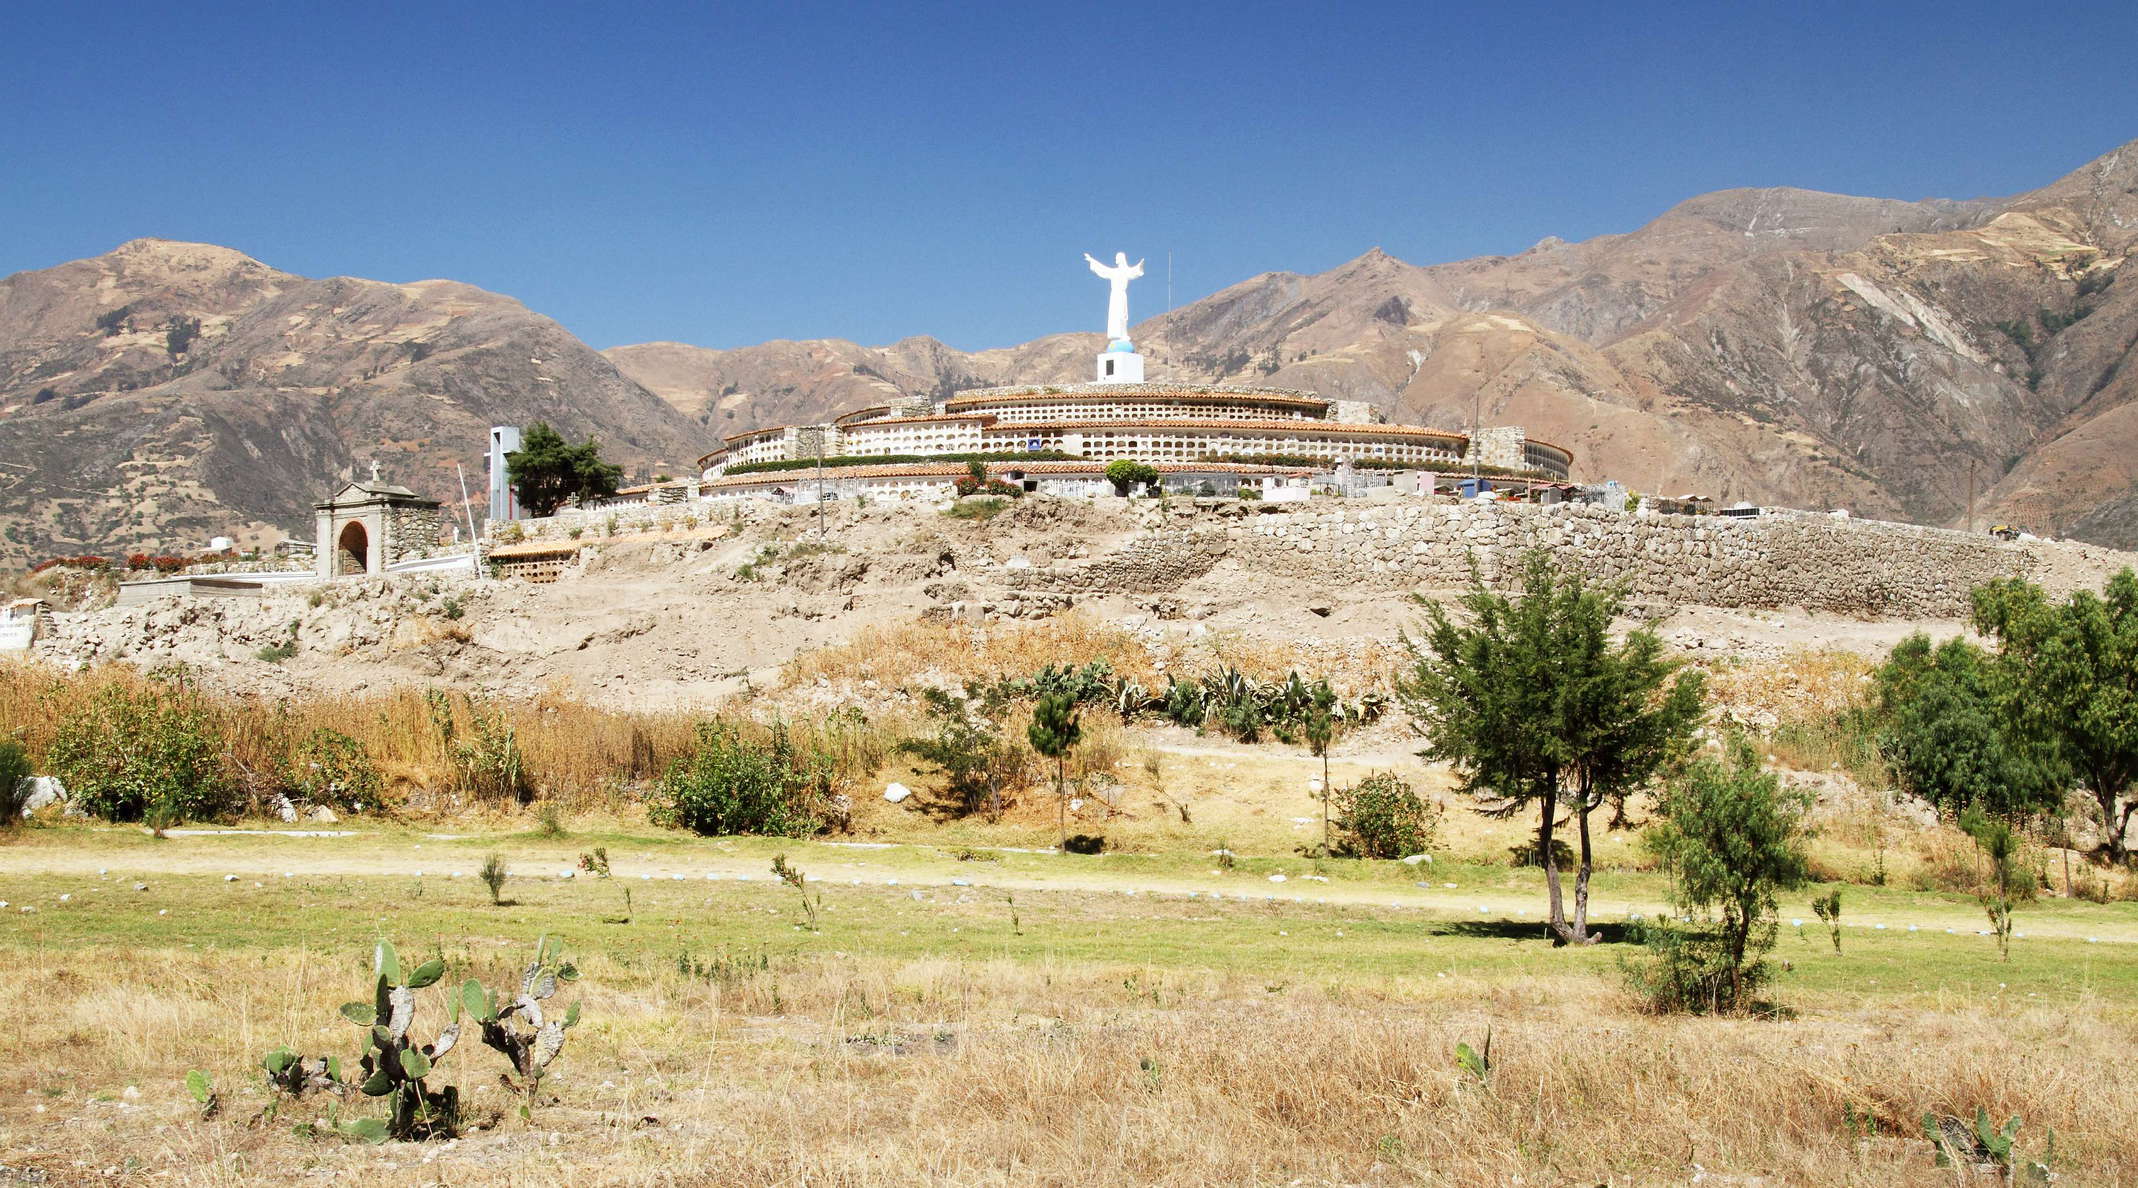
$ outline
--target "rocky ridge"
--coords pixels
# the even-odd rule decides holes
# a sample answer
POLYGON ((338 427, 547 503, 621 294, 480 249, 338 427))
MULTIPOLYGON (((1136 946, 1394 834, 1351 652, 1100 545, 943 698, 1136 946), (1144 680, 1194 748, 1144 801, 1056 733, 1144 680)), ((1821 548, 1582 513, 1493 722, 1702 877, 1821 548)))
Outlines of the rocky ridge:
MULTIPOLYGON (((1509 421, 1576 451, 1585 477, 1615 476, 1637 487, 1952 525, 1964 519, 1972 471, 1979 526, 1998 521, 2118 546, 2138 543, 2138 367, 2138 287, 2120 278, 2138 233, 2138 141, 2034 192, 2003 200, 1905 202, 1780 188, 1721 191, 1687 200, 1635 231, 1572 244, 1550 238, 1523 252, 1419 268, 1376 250, 1322 274, 1265 273, 1135 327, 1155 378, 1284 386, 1374 403, 1393 418, 1445 428, 1509 421)), ((1062 383, 1086 379, 1099 334, 1069 334, 972 354, 923 338, 874 349, 843 341, 777 342, 717 352, 670 343, 608 351, 619 366, 697 417, 712 436, 826 416, 890 398, 1008 382, 1062 383)))
POLYGON ((335 480, 378 461, 386 477, 434 497, 458 502, 457 460, 479 495, 487 426, 548 420, 571 434, 598 434, 612 454, 636 471, 662 462, 687 464, 698 450, 699 430, 559 326, 508 298, 443 279, 396 284, 349 278, 311 279, 284 273, 226 247, 137 239, 106 255, 0 280, 0 565, 58 553, 195 550, 214 534, 254 543, 310 532, 310 506, 335 480))

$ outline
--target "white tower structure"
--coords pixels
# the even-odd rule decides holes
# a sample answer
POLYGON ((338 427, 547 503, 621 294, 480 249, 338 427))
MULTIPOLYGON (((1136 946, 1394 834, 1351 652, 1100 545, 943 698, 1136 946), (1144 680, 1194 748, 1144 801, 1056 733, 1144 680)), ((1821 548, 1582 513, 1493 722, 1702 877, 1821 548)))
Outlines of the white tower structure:
POLYGON ((519 518, 520 509, 509 478, 506 455, 519 450, 522 445, 521 428, 513 426, 495 426, 490 429, 487 460, 488 482, 488 518, 492 520, 510 520, 519 518))
POLYGON ((1110 282, 1107 324, 1108 346, 1096 358, 1096 381, 1103 383, 1141 383, 1144 379, 1144 358, 1135 351, 1129 338, 1128 323, 1127 288, 1130 281, 1143 275, 1144 261, 1129 265, 1123 252, 1117 252, 1114 264, 1107 266, 1087 253, 1084 257, 1094 274, 1110 282))

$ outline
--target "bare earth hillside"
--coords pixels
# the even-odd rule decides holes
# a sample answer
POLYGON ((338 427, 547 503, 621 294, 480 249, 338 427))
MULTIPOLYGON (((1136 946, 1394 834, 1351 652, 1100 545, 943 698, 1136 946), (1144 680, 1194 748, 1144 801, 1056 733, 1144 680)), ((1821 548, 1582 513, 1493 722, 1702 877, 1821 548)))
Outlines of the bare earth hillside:
MULTIPOLYGON (((1936 523, 1961 521, 1974 466, 1979 518, 2121 546, 2138 542, 2138 451, 2133 448, 2138 289, 2118 279, 2138 232, 2138 142, 2027 195, 2001 200, 1907 202, 1780 189, 1724 191, 1687 200, 1636 231, 1572 244, 1549 238, 1522 253, 1419 268, 1376 250, 1321 275, 1265 273, 1135 328, 1156 378, 1267 383, 1374 402, 1396 419, 1449 428, 1508 420, 1577 451, 1584 477, 1615 476, 1645 490, 1686 491, 1936 523)), ((607 352, 621 369, 699 419, 715 436, 973 384, 1085 380, 1099 334, 1055 335, 1013 348, 965 354, 924 338, 873 349, 842 341, 776 342, 722 352, 662 343, 607 352)))
POLYGON ((393 284, 348 278, 309 279, 281 272, 226 247, 137 239, 104 256, 0 279, 0 565, 48 554, 198 547, 210 535, 227 534, 247 542, 309 532, 310 505, 338 475, 377 460, 388 477, 432 496, 457 499, 456 459, 479 490, 486 427, 545 419, 573 434, 598 433, 612 456, 634 466, 685 461, 696 454, 697 434, 686 419, 554 323, 508 298, 446 280, 393 284))

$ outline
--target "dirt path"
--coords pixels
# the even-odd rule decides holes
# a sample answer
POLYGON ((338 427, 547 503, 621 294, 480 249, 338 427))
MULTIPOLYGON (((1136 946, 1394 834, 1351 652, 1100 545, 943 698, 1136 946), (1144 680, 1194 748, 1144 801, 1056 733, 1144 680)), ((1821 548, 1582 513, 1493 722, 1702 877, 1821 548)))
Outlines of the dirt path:
MULTIPOLYGON (((1437 879, 1432 863, 1417 863, 1409 886, 1321 880, 1308 859, 1257 860, 1254 873, 1209 868, 1207 873, 1150 875, 1108 867, 1110 859, 1134 860, 1138 855, 1099 855, 1063 872, 997 869, 987 862, 960 862, 936 846, 905 843, 787 841, 780 844, 827 890, 841 885, 1016 892, 1041 891, 1397 909, 1445 919, 1542 920, 1543 893, 1514 877, 1437 879)), ((230 881, 263 884, 280 879, 330 877, 473 879, 481 858, 461 843, 477 835, 406 835, 350 830, 328 838, 317 831, 188 831, 151 851, 134 848, 126 830, 86 830, 83 845, 18 846, 8 851, 3 887, 27 877, 61 881, 75 879, 118 888, 163 876, 221 876, 230 881), (407 843, 378 848, 380 837, 407 843)), ((616 879, 644 882, 771 882, 765 855, 710 840, 681 852, 611 853, 616 879)), ((1923 897, 1893 911, 1865 912, 1846 924, 1851 929, 1904 933, 1914 928, 1965 934, 1981 931, 1973 905, 1945 904, 1923 897)), ((2077 943, 2138 943, 2138 922, 2108 919, 2064 920, 2022 918, 2021 935, 2077 943)), ((538 843, 514 836, 513 879, 553 881, 573 878, 577 843, 538 843)), ((1592 902, 1591 918, 1602 923, 1663 914, 1667 904, 1655 896, 1600 891, 1592 902)), ((1008 855, 1052 853, 1005 847, 969 847, 1008 855)))

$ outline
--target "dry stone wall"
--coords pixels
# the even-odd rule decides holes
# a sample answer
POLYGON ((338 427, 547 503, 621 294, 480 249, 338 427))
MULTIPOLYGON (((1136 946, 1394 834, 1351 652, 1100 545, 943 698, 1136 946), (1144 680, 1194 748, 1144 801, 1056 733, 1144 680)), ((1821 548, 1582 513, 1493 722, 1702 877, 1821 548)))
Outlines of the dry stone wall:
POLYGON ((1052 566, 992 575, 1009 586, 1084 592, 1147 592, 1173 588, 1230 557, 1248 572, 1317 581, 1331 586, 1441 589, 1465 586, 1474 566, 1489 585, 1513 578, 1526 554, 1540 548, 1560 563, 1602 579, 1624 581, 1633 600, 1724 607, 1783 607, 1880 617, 1954 618, 1968 614, 1970 590, 1993 577, 2024 576, 2058 590, 2099 583, 2138 556, 2059 542, 2010 542, 1949 530, 1812 515, 1782 515, 1742 521, 1718 517, 1634 516, 1583 505, 1421 504, 1309 505, 1244 515, 1204 509, 1185 519, 1173 512, 1116 553, 1076 566, 1052 566))

